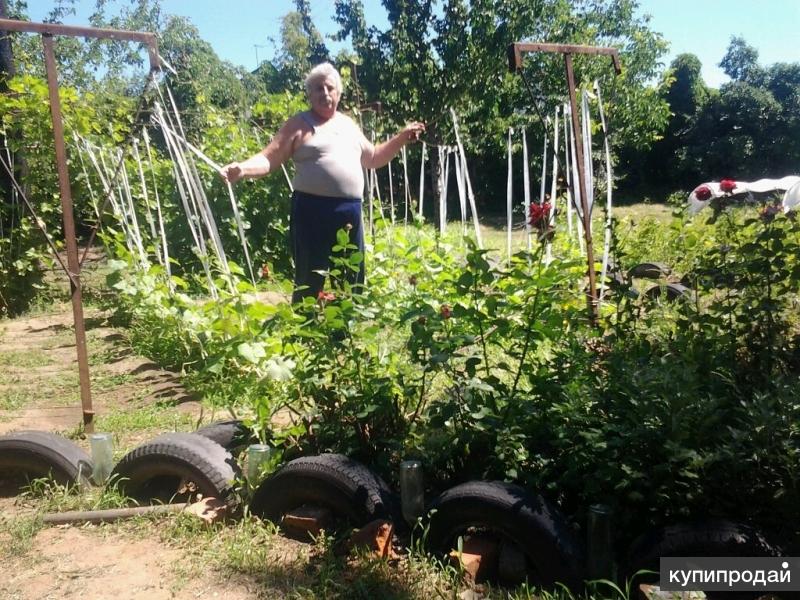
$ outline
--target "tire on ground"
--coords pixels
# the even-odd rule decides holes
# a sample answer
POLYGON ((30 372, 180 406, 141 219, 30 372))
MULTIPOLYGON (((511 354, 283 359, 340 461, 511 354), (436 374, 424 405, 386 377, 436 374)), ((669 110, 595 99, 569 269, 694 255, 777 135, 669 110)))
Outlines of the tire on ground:
POLYGON ((239 469, 232 455, 224 448, 215 442, 202 436, 186 433, 167 433, 139 446, 124 456, 115 467, 111 475, 111 481, 115 481, 121 493, 140 501, 160 501, 164 502, 187 500, 196 494, 226 500, 230 494, 235 479, 239 473, 239 469))
POLYGON ((689 299, 691 296, 691 290, 685 286, 679 283, 669 283, 662 285, 655 285, 647 289, 645 295, 648 299, 665 298, 670 301, 681 299, 689 299))
POLYGON ((459 485, 444 492, 429 505, 430 525, 427 539, 431 549, 438 554, 446 554, 456 547, 458 537, 470 528, 487 529, 514 543, 526 557, 536 584, 548 587, 561 583, 574 590, 581 588, 584 580, 584 552, 582 546, 573 535, 566 521, 557 509, 541 497, 530 493, 518 486, 501 482, 474 481, 459 485))
POLYGON ((241 420, 226 420, 211 423, 194 431, 194 435, 199 435, 209 439, 217 443, 229 451, 234 452, 238 451, 249 444, 256 443, 257 439, 250 428, 245 425, 241 420))
POLYGON ((0 481, 4 481, 10 491, 18 491, 20 485, 32 479, 49 476, 58 483, 64 485, 78 484, 89 485, 93 467, 91 459, 85 451, 71 441, 57 434, 41 431, 21 431, 0 436, 0 481))
MULTIPOLYGON (((772 546, 759 531, 749 526, 720 519, 714 519, 695 523, 681 524, 655 529, 646 533, 635 540, 628 551, 626 561, 621 573, 623 583, 635 578, 631 589, 637 589, 640 583, 658 583, 659 558, 672 556, 699 557, 776 557, 781 556, 780 550, 772 546), (653 571, 656 573, 636 576, 636 573, 643 570, 653 571)), ((757 597, 764 594, 759 592, 743 593, 706 591, 707 597, 734 598, 757 597)))
POLYGON ((640 278, 657 279, 669 276, 672 272, 670 268, 663 263, 651 262, 645 262, 633 266, 628 272, 629 278, 640 278))
POLYGON ((299 458, 289 462, 260 485, 254 494, 249 510, 258 517, 279 524, 285 514, 298 507, 308 505, 329 509, 335 518, 346 521, 351 526, 360 527, 376 519, 394 519, 396 512, 396 503, 391 491, 383 480, 360 463, 340 454, 326 454, 299 458))

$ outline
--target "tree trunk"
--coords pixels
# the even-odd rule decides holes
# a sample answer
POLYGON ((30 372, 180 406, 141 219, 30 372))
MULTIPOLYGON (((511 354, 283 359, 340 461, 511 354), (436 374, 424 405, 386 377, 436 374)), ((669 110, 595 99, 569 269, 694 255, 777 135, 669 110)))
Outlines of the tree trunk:
MULTIPOLYGON (((8 93, 8 81, 15 73, 11 43, 10 32, 1 31, 0 34, 0 93, 4 94, 8 93)), ((0 168, 0 192, 2 195, 4 205, 10 205, 12 196, 11 190, 12 184, 7 172, 4 168, 0 168)), ((0 18, 8 18, 8 10, 6 0, 0 0, 0 18)), ((3 152, 3 158, 6 159, 5 148, 8 144, 5 136, 0 133, 0 152, 3 152)), ((0 214, 0 219, 5 220, 7 211, 3 210, 0 214)), ((5 231, 5 223, 3 223, 3 228, 5 231)))
MULTIPOLYGON (((0 32, 0 93, 9 93, 8 81, 16 75, 10 32, 0 32)), ((10 205, 12 197, 12 183, 5 169, 0 167, 0 192, 6 205, 10 205)), ((18 182, 23 179, 27 171, 27 164, 22 153, 18 152, 12 155, 16 177, 18 182)), ((0 0, 0 18, 9 18, 7 0, 0 0)), ((2 158, 7 159, 5 148, 8 144, 8 140, 0 134, 0 152, 4 153, 2 158)))
MULTIPOLYGON (((0 93, 5 93, 8 91, 7 80, 15 75, 15 70, 13 60, 13 55, 10 36, 10 32, 2 32, 0 35, 0 93)), ((8 19, 8 10, 6 0, 0 0, 0 18, 8 19)))

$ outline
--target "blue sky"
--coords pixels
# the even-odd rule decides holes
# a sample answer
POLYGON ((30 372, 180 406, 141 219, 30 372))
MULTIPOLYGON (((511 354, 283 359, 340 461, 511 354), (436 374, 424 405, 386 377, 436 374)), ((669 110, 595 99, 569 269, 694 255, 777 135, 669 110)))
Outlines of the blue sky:
MULTIPOLYGON (((640 14, 652 15, 651 28, 663 34, 671 46, 669 55, 665 59, 666 65, 675 55, 685 52, 696 53, 703 65, 703 77, 708 85, 717 87, 727 79, 718 66, 732 35, 741 36, 759 51, 759 60, 763 65, 778 62, 800 62, 800 0, 640 0, 640 14)), ((293 5, 287 0, 239 0, 231 5, 215 0, 161 0, 166 12, 189 17, 220 57, 250 69, 256 66, 256 58, 262 60, 272 56, 275 49, 268 38, 278 38, 281 16, 293 5)), ((334 12, 334 0, 310 0, 315 23, 325 35, 337 30, 332 20, 334 12)), ((379 0, 365 0, 365 12, 368 23, 380 26, 387 23, 379 0)), ((30 16, 34 20, 41 20, 53 6, 53 0, 28 0, 30 16)), ((66 21, 71 24, 86 24, 95 0, 79 0, 77 15, 66 21)), ((328 43, 333 50, 342 44, 328 43)))

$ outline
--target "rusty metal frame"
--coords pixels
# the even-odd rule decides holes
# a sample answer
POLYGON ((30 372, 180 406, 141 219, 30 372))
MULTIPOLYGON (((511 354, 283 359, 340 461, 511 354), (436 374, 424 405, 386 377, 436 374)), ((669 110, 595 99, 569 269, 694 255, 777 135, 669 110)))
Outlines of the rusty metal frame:
POLYGON ((108 39, 143 43, 147 47, 151 71, 160 69, 156 34, 150 33, 30 22, 8 19, 0 19, 0 32, 6 31, 36 33, 42 36, 43 47, 53 129, 56 162, 61 200, 68 266, 67 274, 70 280, 71 294, 76 341, 84 430, 91 433, 94 429, 94 412, 92 404, 85 325, 82 302, 82 287, 80 279, 81 263, 78 258, 78 249, 75 228, 73 207, 58 83, 58 76, 54 50, 54 36, 63 36, 108 39))
MULTIPOLYGON (((574 54, 599 55, 606 55, 611 57, 614 69, 617 76, 622 72, 617 48, 562 44, 520 42, 509 45, 507 51, 510 71, 515 72, 522 70, 522 54, 526 52, 543 52, 563 54, 571 109, 571 119, 573 131, 577 133, 580 129, 576 100, 576 90, 572 58, 574 54)), ((582 206, 584 235, 587 253, 587 274, 589 282, 587 294, 587 303, 590 321, 595 324, 598 318, 598 301, 594 263, 594 254, 591 230, 591 215, 589 210, 584 177, 584 163, 583 148, 581 144, 576 143, 575 148, 578 167, 578 186, 582 206)))

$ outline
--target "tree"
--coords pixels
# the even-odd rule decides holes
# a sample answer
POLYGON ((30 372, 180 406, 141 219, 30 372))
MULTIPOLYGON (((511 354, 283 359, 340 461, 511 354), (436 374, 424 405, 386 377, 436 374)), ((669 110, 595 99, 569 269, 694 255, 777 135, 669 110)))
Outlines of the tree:
POLYGON ((663 76, 662 96, 669 105, 671 116, 663 137, 654 143, 645 161, 638 161, 642 168, 632 175, 637 184, 644 188, 661 187, 665 185, 689 185, 700 176, 696 165, 687 158, 685 146, 688 134, 695 127, 698 116, 704 105, 709 101, 710 93, 701 76, 702 62, 693 54, 685 53, 677 56, 663 76))
POLYGON ((652 176, 672 189, 692 189, 698 182, 727 177, 746 179, 781 176, 795 173, 800 162, 800 63, 778 63, 765 68, 757 63, 757 52, 741 38, 733 38, 720 65, 732 79, 718 90, 707 90, 699 77, 699 61, 691 55, 682 55, 676 58, 669 73, 671 80, 666 96, 673 114, 663 140, 655 145, 646 162, 652 176))
POLYGON ((322 36, 313 23, 310 12, 310 3, 306 0, 295 0, 296 10, 288 13, 282 17, 281 28, 281 48, 274 65, 278 72, 281 89, 288 89, 294 91, 302 91, 304 77, 313 65, 330 60, 329 52, 323 41, 322 36))
POLYGON ((730 78, 735 81, 747 81, 758 76, 759 72, 758 62, 758 50, 747 44, 743 37, 733 36, 727 50, 725 55, 719 65, 730 78))
POLYGON ((507 72, 506 48, 510 43, 530 39, 559 43, 610 45, 620 48, 625 73, 615 80, 607 60, 577 56, 575 63, 578 81, 588 82, 599 77, 608 101, 607 113, 613 124, 616 144, 641 150, 648 147, 667 120, 667 106, 648 82, 656 73, 657 58, 667 49, 662 38, 647 27, 647 19, 635 17, 636 1, 546 0, 535 2, 524 0, 382 0, 390 24, 384 32, 366 23, 361 0, 336 0, 336 15, 340 39, 350 38, 360 58, 359 77, 369 99, 382 101, 397 124, 411 118, 421 118, 430 124, 429 139, 435 143, 453 141, 448 109, 452 107, 463 117, 464 137, 471 153, 478 154, 484 167, 477 183, 485 200, 492 198, 491 190, 504 189, 503 149, 508 125, 529 128, 531 145, 540 144, 543 133, 540 122, 534 117, 538 108, 548 114, 565 98, 566 90, 563 61, 560 57, 540 55, 526 57, 525 78, 535 83, 538 98, 532 100, 518 77, 507 72))

